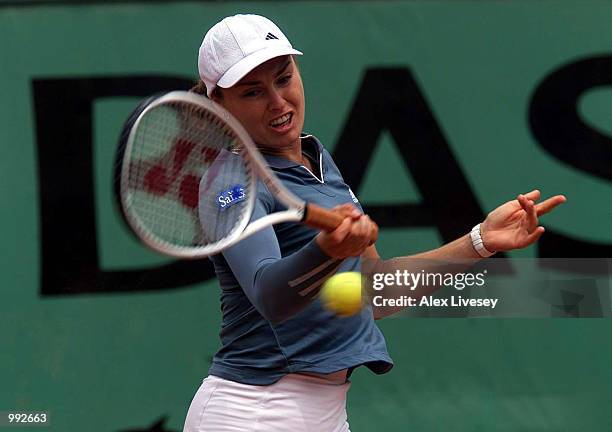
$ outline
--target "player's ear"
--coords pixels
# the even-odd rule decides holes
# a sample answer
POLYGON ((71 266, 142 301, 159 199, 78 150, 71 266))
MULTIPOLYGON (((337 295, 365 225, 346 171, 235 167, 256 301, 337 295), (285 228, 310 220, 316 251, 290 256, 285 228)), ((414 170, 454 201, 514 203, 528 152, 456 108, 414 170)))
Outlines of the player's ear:
POLYGON ((214 102, 219 103, 220 103, 223 98, 223 94, 221 88, 217 87, 215 87, 212 92, 210 97, 214 102))

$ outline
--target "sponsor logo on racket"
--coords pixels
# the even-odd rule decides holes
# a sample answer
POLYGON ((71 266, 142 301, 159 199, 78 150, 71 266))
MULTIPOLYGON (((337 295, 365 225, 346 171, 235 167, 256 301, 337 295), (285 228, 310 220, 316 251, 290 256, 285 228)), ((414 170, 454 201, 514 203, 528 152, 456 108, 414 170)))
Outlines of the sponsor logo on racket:
POLYGON ((222 211, 246 199, 245 186, 238 184, 232 186, 228 189, 220 192, 217 197, 216 201, 218 206, 222 211))

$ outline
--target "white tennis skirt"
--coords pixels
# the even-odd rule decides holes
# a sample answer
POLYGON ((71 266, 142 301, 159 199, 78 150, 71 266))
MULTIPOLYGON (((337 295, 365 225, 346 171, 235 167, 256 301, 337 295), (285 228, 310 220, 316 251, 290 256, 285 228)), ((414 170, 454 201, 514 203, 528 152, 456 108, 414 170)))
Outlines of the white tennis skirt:
POLYGON ((272 385, 264 386, 247 385, 212 376, 206 377, 196 393, 188 411, 183 431, 189 432, 350 432, 346 412, 346 395, 351 382, 335 382, 313 376, 298 374, 288 374, 272 385))

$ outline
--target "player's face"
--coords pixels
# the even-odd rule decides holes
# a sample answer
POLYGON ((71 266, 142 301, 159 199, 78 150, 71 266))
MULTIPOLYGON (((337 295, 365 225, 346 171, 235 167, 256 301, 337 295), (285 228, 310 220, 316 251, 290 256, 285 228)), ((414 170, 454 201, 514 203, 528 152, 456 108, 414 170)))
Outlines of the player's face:
POLYGON ((298 69, 291 56, 284 56, 271 59, 254 69, 235 85, 230 88, 222 90, 222 96, 214 98, 237 118, 245 128, 253 140, 260 148, 275 153, 294 146, 299 142, 299 138, 304 122, 304 92, 301 77, 298 69))

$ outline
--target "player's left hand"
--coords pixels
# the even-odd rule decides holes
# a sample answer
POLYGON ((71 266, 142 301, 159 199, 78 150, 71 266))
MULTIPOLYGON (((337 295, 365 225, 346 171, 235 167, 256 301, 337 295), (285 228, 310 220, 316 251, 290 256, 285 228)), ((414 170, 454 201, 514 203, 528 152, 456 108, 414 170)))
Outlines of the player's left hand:
POLYGON ((539 217, 549 212, 566 201, 565 195, 557 195, 539 203, 540 195, 540 190, 534 190, 529 193, 518 195, 517 199, 509 201, 492 211, 481 225, 481 233, 485 248, 490 251, 503 251, 524 248, 538 240, 545 230, 539 223, 539 217))

